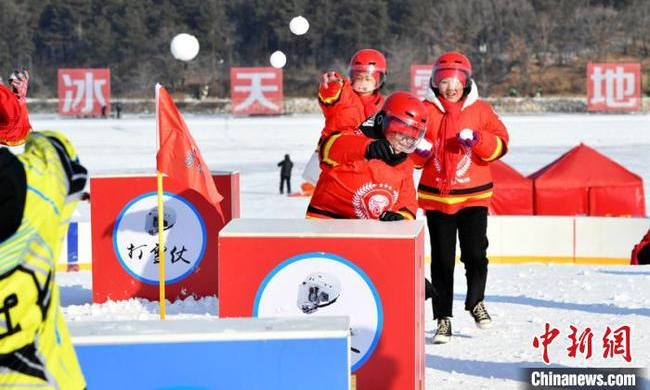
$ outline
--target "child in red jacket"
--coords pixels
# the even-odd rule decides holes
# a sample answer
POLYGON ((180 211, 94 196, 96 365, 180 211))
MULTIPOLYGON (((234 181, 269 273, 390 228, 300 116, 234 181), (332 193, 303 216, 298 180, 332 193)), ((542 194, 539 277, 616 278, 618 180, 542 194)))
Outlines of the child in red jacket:
POLYGON ((351 58, 348 70, 349 79, 345 79, 333 71, 324 72, 321 76, 318 99, 325 118, 325 126, 321 135, 321 140, 325 138, 334 130, 338 131, 351 130, 355 129, 368 118, 374 116, 384 103, 384 96, 379 93, 384 84, 387 71, 386 59, 382 53, 373 49, 364 49, 359 51, 351 58))
POLYGON ((464 263, 467 282, 465 308, 471 315, 479 328, 491 327, 491 319, 484 303, 488 266, 486 251, 489 243, 486 235, 488 208, 493 189, 489 163, 502 157, 507 151, 509 137, 506 127, 491 107, 479 98, 476 85, 472 79, 472 68, 469 59, 461 53, 450 52, 440 56, 435 62, 428 92, 424 103, 429 113, 426 138, 433 146, 431 156, 417 165, 424 165, 418 188, 419 207, 425 210, 431 242, 431 270, 433 293, 432 301, 434 316, 438 321, 438 328, 433 340, 435 344, 450 342, 455 258, 457 237, 460 248, 460 260, 464 263))
POLYGON ((348 73, 349 79, 344 78, 335 71, 327 71, 321 75, 318 95, 319 103, 325 117, 325 124, 318 142, 317 149, 308 163, 303 173, 304 182, 302 183, 303 195, 310 196, 321 172, 320 162, 318 154, 323 142, 334 131, 347 131, 357 129, 362 123, 376 114, 384 103, 384 96, 379 92, 385 81, 387 70, 387 63, 383 53, 373 49, 362 49, 353 55, 348 66, 348 73))
POLYGON ((426 131, 427 113, 423 103, 415 96, 406 92, 396 92, 389 97, 374 120, 374 132, 367 132, 363 134, 350 130, 334 133, 332 141, 327 147, 336 148, 337 141, 343 142, 346 137, 363 141, 368 152, 365 159, 337 162, 330 159, 324 162, 324 170, 319 179, 306 214, 308 218, 329 219, 333 218, 350 219, 378 219, 384 221, 393 221, 405 219, 414 219, 417 208, 417 202, 413 177, 413 161, 407 158, 407 154, 412 152, 426 131), (398 158, 386 160, 375 150, 391 149, 398 158))

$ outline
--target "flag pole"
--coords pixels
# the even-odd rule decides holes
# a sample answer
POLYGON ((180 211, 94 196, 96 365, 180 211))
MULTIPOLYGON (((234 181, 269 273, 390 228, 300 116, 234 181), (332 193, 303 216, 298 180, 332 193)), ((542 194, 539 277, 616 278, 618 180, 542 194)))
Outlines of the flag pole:
MULTIPOLYGON (((158 243, 159 265, 159 293, 160 315, 161 320, 165 320, 165 253, 164 230, 164 208, 163 195, 163 177, 161 172, 157 168, 157 190, 158 212, 158 243)), ((156 84, 155 94, 156 104, 156 123, 158 150, 160 149, 160 142, 159 137, 160 133, 159 112, 159 94, 160 84, 156 84)))
POLYGON ((159 262, 159 291, 160 313, 160 319, 165 320, 165 248, 165 244, 163 235, 164 231, 163 190, 163 178, 162 174, 159 170, 157 173, 158 201, 158 238, 159 246, 158 244, 159 262))

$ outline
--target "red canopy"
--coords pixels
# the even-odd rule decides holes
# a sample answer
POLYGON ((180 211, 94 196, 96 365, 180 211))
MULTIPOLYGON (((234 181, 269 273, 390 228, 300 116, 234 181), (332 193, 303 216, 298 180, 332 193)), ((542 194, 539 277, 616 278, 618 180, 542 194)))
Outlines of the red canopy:
POLYGON ((533 182, 505 163, 498 160, 490 164, 491 171, 494 184, 494 188, 490 210, 490 213, 494 215, 533 215, 533 182))
POLYGON ((602 216, 645 216, 645 203, 642 178, 605 156, 584 144, 580 144, 543 168, 529 176, 534 182, 534 207, 536 215, 579 215, 602 216))

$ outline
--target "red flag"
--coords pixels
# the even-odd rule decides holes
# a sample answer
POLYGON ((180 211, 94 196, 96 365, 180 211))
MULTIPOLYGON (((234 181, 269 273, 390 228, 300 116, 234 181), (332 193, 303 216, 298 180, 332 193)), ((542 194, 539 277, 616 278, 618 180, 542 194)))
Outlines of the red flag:
POLYGON ((223 219, 223 214, 219 203, 224 199, 218 192, 211 176, 209 168, 205 163, 195 142, 191 136, 182 116, 167 91, 160 85, 156 85, 157 120, 159 135, 159 149, 156 157, 158 171, 165 173, 171 180, 195 190, 204 196, 207 201, 214 206, 223 219))

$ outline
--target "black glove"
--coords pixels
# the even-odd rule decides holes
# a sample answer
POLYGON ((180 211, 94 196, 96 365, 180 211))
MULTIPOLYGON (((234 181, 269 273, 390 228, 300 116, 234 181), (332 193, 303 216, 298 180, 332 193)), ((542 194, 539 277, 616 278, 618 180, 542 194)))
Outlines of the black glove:
POLYGON ((389 142, 385 139, 379 139, 370 143, 366 151, 366 159, 380 159, 388 164, 392 166, 396 165, 404 161, 407 157, 406 153, 395 153, 395 152, 389 142))
POLYGON ((405 219, 403 215, 399 213, 391 211, 385 211, 380 215, 379 219, 382 221, 398 221, 403 220, 405 219))

